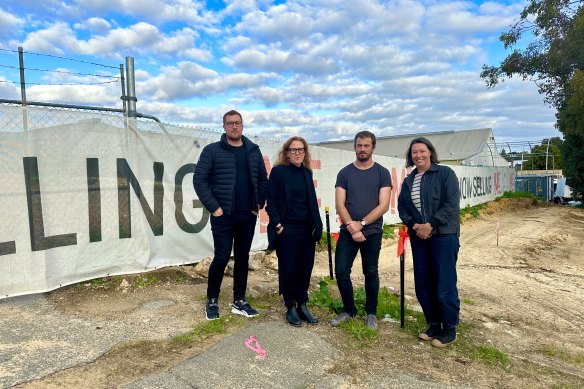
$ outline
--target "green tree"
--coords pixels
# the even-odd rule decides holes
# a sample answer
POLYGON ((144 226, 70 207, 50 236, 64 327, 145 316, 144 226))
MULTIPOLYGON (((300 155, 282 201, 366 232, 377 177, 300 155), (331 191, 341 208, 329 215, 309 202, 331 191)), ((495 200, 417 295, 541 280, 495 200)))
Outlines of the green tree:
POLYGON ((567 178, 566 182, 571 188, 574 196, 579 193, 580 194, 584 193, 584 173, 584 159, 581 154, 584 147, 584 137, 569 134, 565 136, 565 141, 563 142, 562 149, 565 160, 564 174, 567 178))
POLYGON ((486 81, 488 87, 493 87, 507 78, 519 76, 524 80, 530 80, 536 82, 540 93, 545 95, 545 101, 559 109, 565 101, 565 88, 577 70, 584 70, 584 14, 583 1, 559 0, 532 0, 521 13, 518 21, 512 25, 509 31, 502 34, 499 39, 503 42, 505 49, 509 49, 523 42, 524 35, 528 35, 528 39, 533 40, 523 49, 516 49, 502 61, 499 66, 490 66, 484 65, 481 75, 486 81))
MULTIPOLYGON (((572 189, 579 192, 584 190, 584 170, 580 161, 584 161, 584 95, 584 0, 531 0, 521 13, 517 22, 511 26, 510 30, 499 36, 505 48, 514 50, 497 66, 484 65, 481 74, 490 88, 507 79, 517 75, 524 80, 534 81, 546 101, 557 109, 557 126, 564 135, 565 142, 559 147, 563 158, 563 170, 572 189), (523 45, 526 40, 530 42, 522 49, 516 48, 523 45)), ((534 166, 537 161, 533 159, 534 166)), ((529 167, 529 162, 524 165, 529 167)))
POLYGON ((558 136, 550 139, 549 146, 548 148, 548 139, 544 139, 541 145, 535 146, 531 149, 531 154, 527 157, 524 165, 526 169, 539 170, 547 169, 551 170, 552 168, 557 170, 563 168, 563 160, 561 150, 561 146, 563 142, 558 136))

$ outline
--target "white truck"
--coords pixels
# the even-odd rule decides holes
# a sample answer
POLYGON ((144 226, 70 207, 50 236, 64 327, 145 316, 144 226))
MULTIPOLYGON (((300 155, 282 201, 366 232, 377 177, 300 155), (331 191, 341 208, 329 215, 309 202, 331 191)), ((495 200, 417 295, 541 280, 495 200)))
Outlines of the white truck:
POLYGON ((566 178, 557 178, 555 185, 554 196, 554 203, 561 204, 565 204, 573 199, 572 192, 570 188, 566 183, 566 178))

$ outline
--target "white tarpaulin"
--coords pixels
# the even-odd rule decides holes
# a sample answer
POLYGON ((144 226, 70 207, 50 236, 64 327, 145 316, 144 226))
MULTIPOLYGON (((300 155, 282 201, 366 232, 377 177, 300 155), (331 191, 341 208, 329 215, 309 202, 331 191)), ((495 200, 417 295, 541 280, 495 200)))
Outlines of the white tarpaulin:
MULTIPOLYGON (((0 107, 0 218, 0 298, 50 290, 69 284, 102 276, 138 272, 165 266, 198 262, 214 252, 208 213, 201 207, 193 188, 192 181, 195 165, 204 146, 219 139, 221 133, 139 121, 124 122, 124 118, 107 115, 67 112, 38 108, 0 107)), ((513 189, 514 173, 512 169, 495 168, 453 167, 459 179, 461 188, 461 207, 483 203, 513 189)), ((356 158, 353 152, 311 146, 315 184, 324 221, 324 206, 330 206, 331 229, 336 232, 339 228, 334 207, 334 185, 338 171, 356 158)), ((384 217, 385 224, 398 224, 397 197, 406 173, 403 159, 375 156, 375 160, 390 170, 393 183, 390 210, 384 217)), ((268 172, 276 159, 281 142, 252 138, 261 147, 268 172)), ((268 215, 262 210, 252 246, 253 251, 267 248, 266 228, 268 215)))

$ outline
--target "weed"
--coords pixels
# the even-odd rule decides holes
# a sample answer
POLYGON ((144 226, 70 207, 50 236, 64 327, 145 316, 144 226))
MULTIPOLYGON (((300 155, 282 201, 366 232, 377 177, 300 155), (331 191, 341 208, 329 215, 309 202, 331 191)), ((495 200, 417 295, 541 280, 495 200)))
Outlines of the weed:
MULTIPOLYGON (((394 294, 391 294, 385 286, 379 290, 378 298, 377 317, 384 317, 387 315, 394 319, 399 320, 401 311, 399 296, 394 294)), ((409 312, 410 308, 406 304, 405 308, 405 312, 409 312)))
POLYGON ((242 322, 237 318, 227 316, 223 316, 218 319, 210 321, 206 321, 201 323, 191 331, 177 336, 173 338, 173 342, 179 343, 185 345, 194 343, 195 341, 199 341, 215 334, 221 334, 226 333, 229 325, 232 324, 239 324, 242 322))
POLYGON ((475 301, 469 298, 463 298, 462 302, 467 305, 475 305, 475 301))
POLYGON ((481 361, 490 365, 499 364, 505 366, 509 364, 509 360, 506 354, 492 346, 473 346, 470 355, 471 358, 481 361))
MULTIPOLYGON (((327 276, 319 281, 319 289, 312 292, 311 297, 309 302, 311 306, 319 307, 330 311, 335 314, 341 313, 343 309, 343 304, 341 298, 331 296, 330 286, 336 283, 327 276)), ((388 315, 397 320, 400 318, 400 305, 399 296, 392 294, 385 286, 379 290, 378 298, 377 317, 384 317, 388 315)), ((357 316, 366 316, 365 308, 366 296, 364 288, 361 287, 354 290, 354 299, 357 310, 357 316)), ((412 314, 411 308, 405 306, 406 315, 412 314)))
POLYGON ((461 223, 463 222, 463 218, 468 215, 468 217, 472 218, 476 218, 480 216, 480 211, 485 209, 487 208, 487 204, 485 202, 484 204, 480 204, 473 206, 468 205, 460 210, 460 218, 461 223))
POLYGON ((546 355, 560 359, 564 361, 573 363, 582 364, 584 363, 584 355, 580 354, 572 354, 568 352, 563 350, 559 350, 551 347, 549 347, 544 350, 544 352, 546 355))
POLYGON ((319 307, 330 311, 336 314, 340 313, 343 308, 342 300, 339 298, 332 298, 329 286, 335 282, 328 277, 319 280, 319 289, 312 292, 312 295, 308 303, 312 306, 319 307))
POLYGON ((503 195, 495 199, 495 201, 499 201, 502 198, 510 198, 508 199, 517 198, 526 198, 534 200, 540 202, 542 202, 542 200, 533 194, 528 192, 513 192, 507 191, 503 193, 503 195))
POLYGON ((397 226, 395 225, 391 225, 383 224, 382 231, 382 238, 385 239, 395 238, 395 233, 397 226))
POLYGON ((248 301, 253 307, 261 309, 268 309, 272 307, 280 305, 281 303, 279 296, 277 294, 273 293, 266 292, 259 296, 255 297, 248 297, 248 301))
POLYGON ((377 331, 370 329, 372 328, 367 327, 364 321, 354 318, 341 323, 340 326, 342 328, 351 336, 358 341, 367 342, 377 338, 378 334, 377 331))
MULTIPOLYGON (((327 231, 323 231, 321 237, 320 241, 317 243, 316 250, 317 252, 328 251, 327 231)), ((332 235, 332 233, 330 237, 331 245, 331 252, 335 252, 336 250, 336 242, 332 235)))
POLYGON ((180 274, 176 276, 175 281, 176 282, 180 283, 184 283, 189 281, 189 277, 185 274, 180 274))
POLYGON ((93 279, 88 282, 89 285, 87 286, 93 286, 91 287, 103 285, 106 283, 106 278, 95 278, 97 279, 93 279))
POLYGON ((147 276, 139 278, 136 282, 136 286, 141 287, 146 287, 150 285, 154 284, 158 282, 158 278, 156 276, 152 276, 148 277, 147 276))

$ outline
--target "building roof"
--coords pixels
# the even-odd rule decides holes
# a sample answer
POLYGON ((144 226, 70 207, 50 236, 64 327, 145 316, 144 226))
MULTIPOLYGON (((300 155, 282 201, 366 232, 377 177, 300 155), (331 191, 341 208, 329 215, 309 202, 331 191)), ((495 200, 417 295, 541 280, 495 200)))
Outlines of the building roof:
MULTIPOLYGON (((494 146, 494 137, 491 128, 484 128, 480 129, 476 129, 456 131, 444 131, 428 133, 422 133, 381 137, 377 137, 376 154, 393 157, 401 158, 405 158, 405 154, 412 139, 419 137, 425 137, 433 144, 440 160, 463 160, 475 156, 486 147, 493 147, 493 155, 498 155, 498 152, 494 146)), ((353 150, 353 140, 348 140, 324 142, 317 143, 320 146, 349 150, 353 150)))

